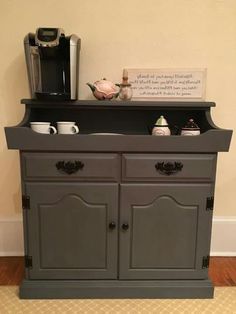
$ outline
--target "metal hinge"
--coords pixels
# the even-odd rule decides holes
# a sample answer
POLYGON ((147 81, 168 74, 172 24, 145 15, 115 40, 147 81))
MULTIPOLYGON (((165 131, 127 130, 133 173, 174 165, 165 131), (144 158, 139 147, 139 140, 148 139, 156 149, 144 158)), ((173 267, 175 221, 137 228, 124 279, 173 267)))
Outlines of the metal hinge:
POLYGON ((208 268, 209 266, 210 256, 209 255, 207 256, 203 256, 202 261, 202 268, 205 269, 203 268, 208 268))
POLYGON ((25 258, 25 268, 31 268, 32 266, 32 256, 30 256, 26 255, 25 258))
POLYGON ((22 208, 25 209, 30 209, 30 197, 25 195, 22 195, 22 208))
POLYGON ((212 210, 213 210, 214 204, 214 197, 208 197, 206 203, 206 209, 207 211, 212 210))

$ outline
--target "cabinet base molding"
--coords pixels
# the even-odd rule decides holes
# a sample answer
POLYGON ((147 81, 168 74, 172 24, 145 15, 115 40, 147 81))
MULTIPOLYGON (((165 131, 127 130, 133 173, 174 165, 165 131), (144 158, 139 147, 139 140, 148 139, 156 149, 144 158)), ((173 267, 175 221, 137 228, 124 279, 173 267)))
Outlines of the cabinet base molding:
POLYGON ((174 298, 185 299, 183 298, 194 299, 204 299, 213 298, 214 290, 212 283, 208 278, 204 280, 161 280, 143 281, 109 280, 101 280, 97 281, 91 280, 75 280, 71 281, 65 280, 24 280, 20 286, 19 291, 19 295, 21 299, 91 299, 95 298, 104 299, 129 299, 142 298, 153 299, 158 298, 163 299, 174 298))

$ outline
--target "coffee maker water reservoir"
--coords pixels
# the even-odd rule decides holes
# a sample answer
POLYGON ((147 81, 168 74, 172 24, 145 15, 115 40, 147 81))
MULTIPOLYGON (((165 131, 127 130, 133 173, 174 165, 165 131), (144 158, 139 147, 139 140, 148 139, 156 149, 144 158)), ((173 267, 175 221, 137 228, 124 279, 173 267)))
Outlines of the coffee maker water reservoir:
POLYGON ((30 89, 32 99, 41 99, 76 100, 78 97, 78 83, 80 40, 77 36, 73 34, 66 37, 63 29, 57 28, 38 28, 35 34, 30 33, 26 35, 24 41, 25 53, 30 89))

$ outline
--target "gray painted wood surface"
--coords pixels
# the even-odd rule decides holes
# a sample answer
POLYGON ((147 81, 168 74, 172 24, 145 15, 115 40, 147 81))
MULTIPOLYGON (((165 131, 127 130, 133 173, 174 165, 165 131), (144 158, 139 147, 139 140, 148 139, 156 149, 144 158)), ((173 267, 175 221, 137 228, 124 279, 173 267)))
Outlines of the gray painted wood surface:
POLYGON ((117 227, 113 230, 109 230, 109 222, 115 222, 117 226, 118 214, 118 184, 97 183, 99 184, 79 183, 26 183, 26 192, 30 197, 30 210, 27 211, 28 231, 28 243, 29 247, 28 252, 33 260, 33 266, 29 271, 29 279, 94 279, 98 278, 102 279, 107 278, 112 279, 117 278, 117 227))
POLYGON ((55 101, 53 102, 49 100, 43 100, 26 99, 22 99, 21 102, 23 104, 29 105, 33 107, 39 106, 44 107, 46 106, 52 108, 56 108, 61 106, 66 107, 70 106, 71 108, 76 107, 86 107, 84 108, 90 107, 94 108, 99 107, 106 107, 104 108, 111 107, 109 108, 118 107, 122 107, 126 108, 129 106, 136 108, 139 107, 143 108, 144 107, 155 107, 167 108, 171 107, 184 108, 205 108, 214 107, 217 105, 213 102, 187 101, 128 101, 120 101, 122 100, 117 101, 116 99, 112 101, 85 100, 69 101, 55 101))
POLYGON ((192 154, 194 155, 188 154, 122 154, 122 177, 124 181, 171 181, 169 180, 176 181, 213 181, 215 176, 216 162, 216 154, 192 154), (174 166, 176 162, 181 163, 182 167, 181 169, 169 175, 155 168, 159 162, 165 165, 169 163, 174 166))
POLYGON ((97 152, 151 152, 155 153, 164 152, 178 152, 197 153, 204 152, 209 153, 223 151, 228 151, 232 135, 232 131, 228 130, 221 130, 213 129, 208 131, 201 135, 195 136, 179 136, 181 135, 163 136, 137 135, 118 135, 114 136, 110 135, 87 135, 83 134, 75 135, 66 135, 60 134, 53 135, 41 134, 34 132, 29 127, 6 127, 5 130, 7 141, 8 149, 18 149, 24 151, 28 150, 32 151, 64 151, 97 152))
POLYGON ((26 104, 26 109, 25 116, 20 124, 15 127, 6 127, 5 129, 8 148, 12 149, 46 151, 69 151, 92 152, 195 152, 208 152, 228 151, 232 134, 232 130, 226 130, 218 128, 212 120, 210 113, 211 108, 216 105, 211 102, 183 102, 179 101, 171 102, 162 102, 134 101, 128 102, 106 101, 86 101, 64 102, 57 102, 26 100, 21 101, 26 104), (49 121, 55 125, 57 121, 65 121, 66 118, 69 121, 73 120, 80 126, 80 135, 65 135, 61 134, 51 135, 40 134, 32 131, 29 127, 31 121, 49 121), (175 133, 174 129, 178 128, 178 134, 180 134, 180 130, 191 117, 198 123, 201 130, 201 135, 197 136, 182 136, 178 135, 166 136, 150 136, 153 127, 158 117, 164 114, 174 135, 175 133), (125 134, 125 137, 117 136, 116 138, 109 136, 92 136, 88 134, 96 132, 112 132, 125 134))
POLYGON ((61 281, 55 280, 49 280, 45 281, 41 280, 24 280, 21 285, 19 291, 20 298, 25 299, 74 299, 72 298, 85 299, 97 298, 104 299, 122 299, 135 298, 146 299, 144 298, 152 299, 185 298, 194 299, 201 298, 199 299, 213 298, 214 289, 210 280, 206 279, 207 280, 158 280, 160 281, 153 280, 131 281, 133 280, 125 281, 111 280, 107 281, 103 280, 96 281, 92 280, 87 281, 85 280, 78 281, 74 280, 69 281, 65 280, 61 281))
POLYGON ((67 153, 69 154, 61 153, 40 153, 22 153, 22 170, 23 178, 27 180, 59 180, 66 181, 70 180, 83 181, 118 181, 120 172, 119 169, 120 162, 119 155, 115 154, 98 154, 67 153), (74 173, 69 174, 57 168, 57 163, 62 161, 66 163, 69 162, 73 163, 77 162, 81 162, 83 165, 83 167, 74 173))
POLYGON ((212 211, 206 211, 206 198, 212 195, 212 186, 209 184, 122 184, 121 189, 120 224, 126 223, 129 224, 129 229, 120 231, 120 266, 119 273, 121 279, 203 279, 207 278, 207 273, 206 269, 202 269, 202 257, 209 254, 209 239, 206 235, 212 216, 212 211))

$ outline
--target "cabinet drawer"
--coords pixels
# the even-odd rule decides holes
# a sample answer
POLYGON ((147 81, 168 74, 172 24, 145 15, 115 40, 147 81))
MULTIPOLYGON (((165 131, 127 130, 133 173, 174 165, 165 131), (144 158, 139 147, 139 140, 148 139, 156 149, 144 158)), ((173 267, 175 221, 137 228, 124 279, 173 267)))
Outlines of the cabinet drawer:
POLYGON ((30 180, 79 180, 114 181, 118 179, 119 173, 119 155, 115 154, 97 154, 75 153, 22 153, 22 170, 23 178, 30 180))
POLYGON ((204 154, 140 154, 124 154, 122 158, 122 177, 124 181, 173 181, 209 181, 214 180, 215 176, 216 160, 216 155, 204 154))

